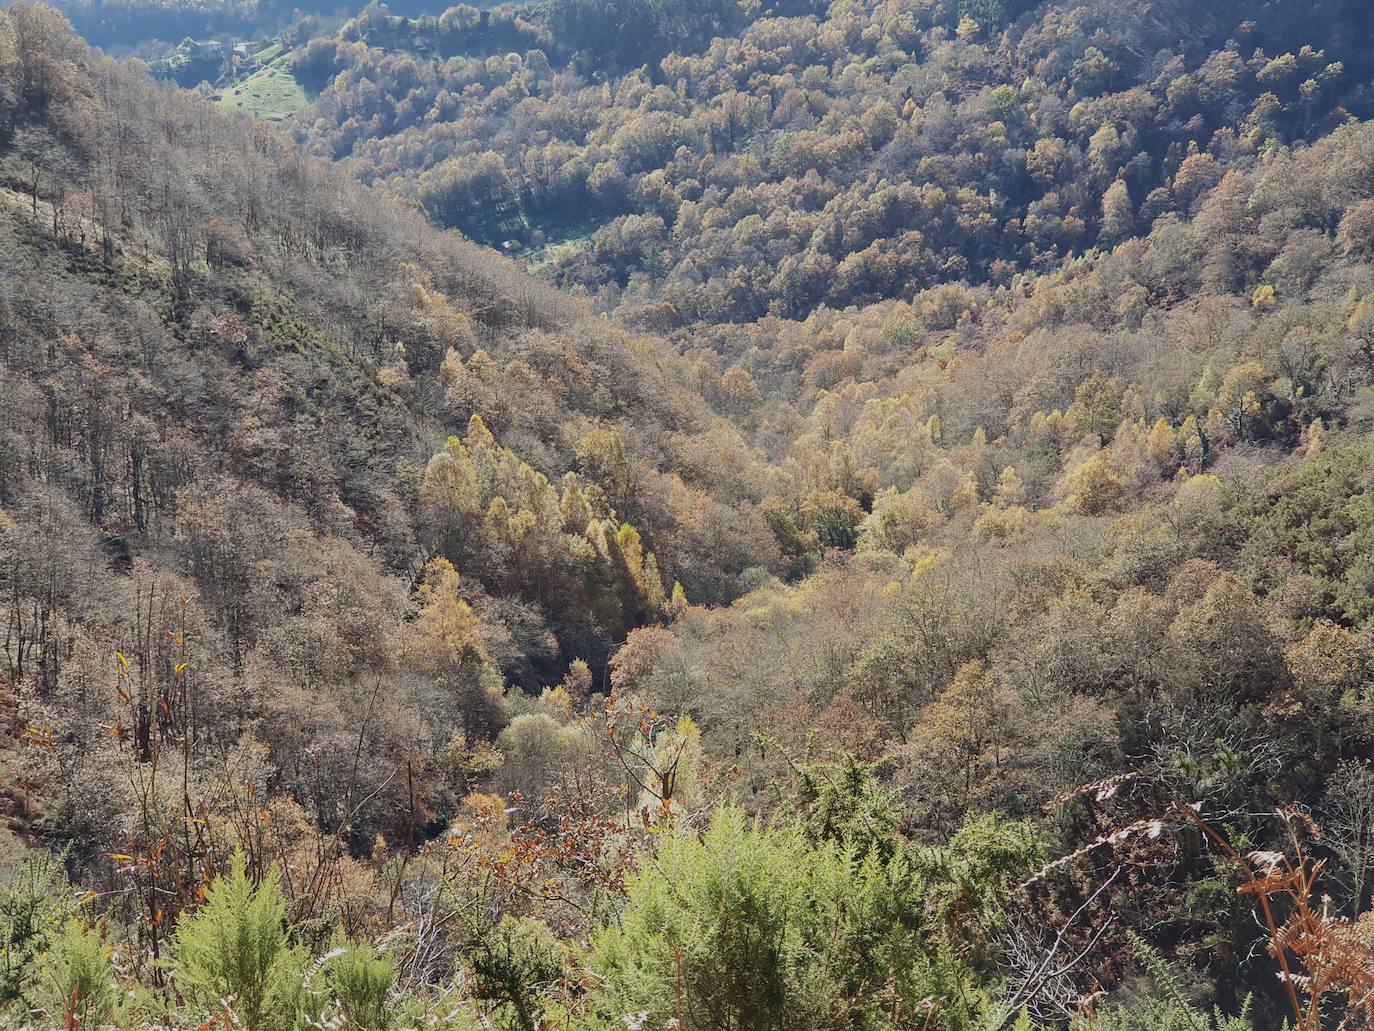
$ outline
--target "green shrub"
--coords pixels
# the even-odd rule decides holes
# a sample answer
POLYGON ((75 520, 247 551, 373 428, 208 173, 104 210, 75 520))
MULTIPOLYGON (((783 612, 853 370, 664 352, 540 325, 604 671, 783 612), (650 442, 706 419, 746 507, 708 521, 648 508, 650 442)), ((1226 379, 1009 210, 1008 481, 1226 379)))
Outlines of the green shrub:
POLYGON ((1218 1009, 1209 1015, 1197 1008, 1187 997, 1181 978, 1166 960, 1139 935, 1129 931, 1128 937, 1137 958, 1154 983, 1155 993, 1146 997, 1116 1003, 1095 1014, 1090 1023, 1076 1020, 1071 1031, 1254 1031, 1250 1018, 1251 1000, 1247 998, 1238 1017, 1226 1017, 1218 1009))
POLYGON ((110 960, 110 949, 99 930, 86 927, 80 920, 70 919, 42 959, 34 995, 38 1008, 46 1013, 53 1023, 67 1026, 74 1022, 76 1026, 93 1026, 110 1021, 118 1000, 114 973, 110 960))
POLYGON ((469 956, 473 979, 473 996, 499 1004, 498 1025, 522 1031, 537 1031, 545 1004, 544 990, 563 973, 562 947, 549 928, 540 921, 506 915, 495 927, 480 934, 469 956))
POLYGON ((591 967, 603 978, 592 1008, 595 1025, 608 1028, 639 1020, 646 1029, 680 1019, 682 1031, 727 1027, 748 1031, 809 1031, 892 1028, 894 1012, 934 1028, 969 1029, 997 1010, 998 974, 985 949, 968 943, 996 929, 1009 884, 1023 877, 1040 850, 1026 826, 988 819, 972 823, 945 849, 917 853, 908 847, 879 848, 863 833, 850 843, 808 832, 808 826, 751 824, 738 808, 720 810, 702 836, 665 837, 656 856, 643 863, 627 883, 627 904, 618 927, 606 929, 595 940, 591 967))
POLYGON ((595 943, 594 968, 606 977, 597 1017, 610 1027, 630 1014, 648 1013, 647 1028, 681 1016, 683 1031, 711 1027, 801 1029, 877 1027, 895 1003, 909 1011, 924 995, 929 963, 923 949, 918 887, 908 864, 900 857, 884 864, 873 850, 863 858, 831 841, 809 843, 800 828, 750 826, 738 809, 720 811, 701 839, 677 836, 664 841, 656 858, 641 867, 629 882, 627 907, 619 927, 606 930, 595 943))
POLYGON ((325 966, 325 975, 330 988, 350 1026, 366 1031, 384 1031, 390 1024, 388 997, 396 975, 395 963, 389 958, 380 956, 369 943, 352 943, 340 939, 325 966))
POLYGON ((289 945, 285 920, 285 905, 275 873, 256 886, 247 874, 242 856, 235 856, 228 875, 215 878, 201 911, 178 920, 175 953, 176 988, 182 996, 204 1013, 220 1010, 224 999, 250 1031, 287 1031, 298 1026, 305 1014, 319 1005, 305 983, 306 955, 303 949, 289 945))
POLYGON ((1150 999, 1128 1004, 1111 1006, 1094 1015, 1090 1020, 1081 1020, 1074 1023, 1071 1031, 1253 1031, 1253 1025, 1245 1015, 1227 1018, 1218 1012, 1209 1015, 1180 1002, 1150 999))
POLYGON ((77 909, 59 860, 45 855, 37 855, 24 862, 8 883, 0 884, 0 1010, 29 995, 38 971, 37 958, 47 950, 77 909))

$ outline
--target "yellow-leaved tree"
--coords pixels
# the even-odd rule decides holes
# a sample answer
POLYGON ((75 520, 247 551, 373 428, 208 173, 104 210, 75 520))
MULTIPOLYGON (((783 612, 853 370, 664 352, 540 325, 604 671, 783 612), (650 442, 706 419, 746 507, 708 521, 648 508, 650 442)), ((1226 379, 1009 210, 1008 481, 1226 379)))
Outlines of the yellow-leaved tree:
POLYGON ((916 737, 935 749, 948 753, 962 771, 965 794, 972 788, 976 770, 990 756, 995 767, 1000 766, 1002 750, 1007 741, 1015 699, 1009 687, 998 682, 981 661, 973 660, 960 666, 949 686, 923 711, 916 729, 916 737))
POLYGON ((449 561, 441 557, 430 560, 423 572, 419 589, 420 610, 411 635, 410 653, 414 667, 433 678, 441 693, 440 716, 458 722, 468 740, 491 736, 505 719, 501 677, 491 664, 483 641, 481 619, 459 592, 462 577, 449 561))

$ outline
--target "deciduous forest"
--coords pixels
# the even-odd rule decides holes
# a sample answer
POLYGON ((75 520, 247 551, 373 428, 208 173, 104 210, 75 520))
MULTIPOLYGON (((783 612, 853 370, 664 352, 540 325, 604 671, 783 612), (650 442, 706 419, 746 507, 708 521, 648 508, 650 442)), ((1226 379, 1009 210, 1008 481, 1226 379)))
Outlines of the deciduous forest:
POLYGON ((18 0, 0 11, 0 1027, 390 1031, 1341 1031, 1374 1025, 1374 11, 1364 0, 707 0, 550 0, 482 9, 345 11, 135 0, 76 8, 18 0), (262 72, 204 40, 266 42, 264 63, 301 88, 295 107, 254 118, 262 72))

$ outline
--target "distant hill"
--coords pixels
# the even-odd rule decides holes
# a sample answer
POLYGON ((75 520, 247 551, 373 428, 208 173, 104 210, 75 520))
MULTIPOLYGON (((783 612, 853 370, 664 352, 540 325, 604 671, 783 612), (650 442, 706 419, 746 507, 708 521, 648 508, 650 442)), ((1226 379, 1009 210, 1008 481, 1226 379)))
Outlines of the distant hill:
MULTIPOLYGON (((63 0, 55 5, 71 22, 78 33, 89 43, 115 54, 154 49, 177 44, 187 38, 198 40, 217 38, 260 40, 277 34, 302 22, 345 19, 357 15, 369 6, 370 0, 343 2, 328 0, 315 5, 275 0, 63 0)), ((381 8, 408 17, 442 13, 445 4, 434 0, 395 0, 381 8)))
POLYGON ((321 84, 320 98, 296 135, 320 153, 349 160, 360 176, 418 198, 432 218, 494 245, 513 238, 528 248, 574 240, 541 270, 563 286, 580 286, 652 325, 737 322, 896 297, 945 281, 1007 283, 1019 271, 1052 269, 1063 257, 1121 241, 1167 213, 1185 213, 1228 169, 1245 166, 1273 147, 1318 139, 1346 120, 1374 113, 1368 55, 1353 43, 1370 31, 1370 7, 1356 2, 1118 3, 1094 0, 1026 5, 923 3, 764 10, 680 20, 667 10, 632 55, 599 51, 592 28, 622 16, 568 3, 550 8, 549 25, 586 25, 586 39, 566 28, 545 39, 510 40, 507 55, 447 43, 474 12, 412 22, 363 16, 335 37, 311 40, 302 58, 321 84))

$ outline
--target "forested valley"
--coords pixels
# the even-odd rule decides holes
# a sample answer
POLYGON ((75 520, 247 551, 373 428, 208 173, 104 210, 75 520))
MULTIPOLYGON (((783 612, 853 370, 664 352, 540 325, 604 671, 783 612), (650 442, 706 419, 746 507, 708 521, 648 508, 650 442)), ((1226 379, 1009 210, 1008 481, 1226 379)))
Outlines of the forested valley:
MULTIPOLYGON (((277 123, 92 47, 57 8, 21 0, 0 10, 0 1028, 536 1031, 1332 1031, 1374 1025, 1374 7, 1357 0, 862 0, 706 3, 575 0, 429 13, 372 7, 327 25, 298 10, 273 65, 310 88, 277 123)), ((99 18, 194 18, 200 6, 120 0, 99 18)), ((225 3, 204 18, 277 17, 225 3)))

